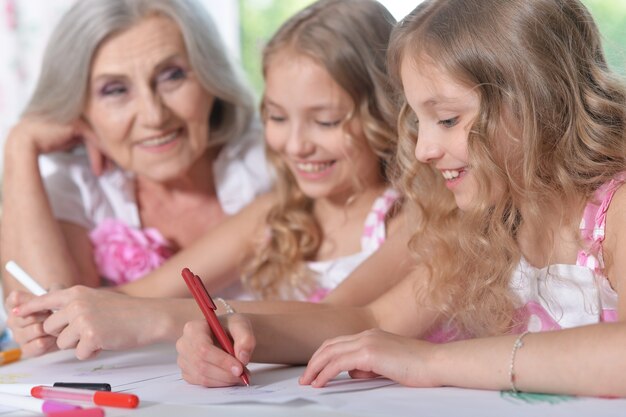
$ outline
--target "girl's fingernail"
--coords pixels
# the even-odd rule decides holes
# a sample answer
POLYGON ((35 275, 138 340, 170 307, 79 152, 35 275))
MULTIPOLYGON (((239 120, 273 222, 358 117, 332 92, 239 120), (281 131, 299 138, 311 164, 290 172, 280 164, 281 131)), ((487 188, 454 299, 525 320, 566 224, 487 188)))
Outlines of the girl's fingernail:
POLYGON ((241 375, 242 371, 239 366, 233 366, 231 369, 231 374, 232 372, 233 376, 237 376, 237 377, 241 375))
POLYGON ((250 354, 246 351, 241 351, 239 355, 239 357, 240 361, 244 363, 248 363, 250 358, 250 354))

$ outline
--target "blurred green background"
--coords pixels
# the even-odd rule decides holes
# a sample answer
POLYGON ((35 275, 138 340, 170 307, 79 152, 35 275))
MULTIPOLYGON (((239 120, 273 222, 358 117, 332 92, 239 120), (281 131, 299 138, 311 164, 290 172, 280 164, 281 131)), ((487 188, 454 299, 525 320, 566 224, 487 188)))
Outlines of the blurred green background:
MULTIPOLYGON (((260 94, 263 84, 260 62, 261 53, 264 45, 278 27, 283 22, 300 9, 313 2, 313 0, 239 0, 241 23, 242 59, 244 67, 256 91, 260 94)), ((604 46, 610 66, 617 72, 626 76, 626 0, 582 0, 592 13, 599 27, 604 39, 604 46)))

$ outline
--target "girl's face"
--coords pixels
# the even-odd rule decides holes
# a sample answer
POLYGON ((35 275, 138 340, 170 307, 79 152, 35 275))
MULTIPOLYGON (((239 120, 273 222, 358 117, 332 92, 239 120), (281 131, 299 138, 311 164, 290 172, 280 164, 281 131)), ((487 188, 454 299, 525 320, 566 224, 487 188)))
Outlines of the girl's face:
POLYGON ((429 164, 443 176, 446 186, 453 192, 457 206, 463 211, 468 208, 477 191, 477 185, 472 174, 472 168, 468 161, 468 137, 473 122, 478 115, 480 104, 478 95, 471 89, 455 81, 438 68, 421 61, 418 65, 414 60, 405 58, 401 66, 401 76, 406 100, 418 118, 418 139, 415 151, 416 158, 421 162, 429 164))
POLYGON ((167 17, 152 16, 142 20, 127 30, 113 36, 101 45, 94 57, 89 82, 88 98, 84 115, 98 138, 100 148, 122 168, 157 181, 166 181, 187 173, 191 166, 205 153, 208 146, 209 116, 215 99, 200 84, 190 64, 183 38, 177 25, 167 17))
POLYGON ((382 182, 378 158, 366 143, 359 118, 345 121, 354 108, 351 98, 333 79, 325 68, 306 56, 283 52, 271 57, 266 70, 266 86, 263 103, 266 115, 265 135, 268 146, 281 156, 293 174, 301 190, 309 197, 315 199, 322 198, 342 202, 354 194, 356 184, 366 187, 382 182))

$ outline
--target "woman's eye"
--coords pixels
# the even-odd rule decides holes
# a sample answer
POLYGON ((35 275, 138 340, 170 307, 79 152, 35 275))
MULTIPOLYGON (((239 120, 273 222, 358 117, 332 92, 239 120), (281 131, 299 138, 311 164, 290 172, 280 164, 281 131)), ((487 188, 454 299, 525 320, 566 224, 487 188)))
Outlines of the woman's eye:
POLYGON ((181 68, 177 67, 173 67, 173 68, 168 69, 161 73, 158 78, 158 81, 177 81, 185 78, 186 76, 186 72, 181 68))
POLYGON ((446 128, 451 128, 458 124, 459 117, 455 117, 453 118, 442 120, 439 121, 438 124, 446 128))
POLYGON ((107 84, 103 87, 101 88, 100 93, 103 96, 118 96, 123 94, 127 92, 127 88, 122 84, 118 83, 110 83, 112 84, 107 84))

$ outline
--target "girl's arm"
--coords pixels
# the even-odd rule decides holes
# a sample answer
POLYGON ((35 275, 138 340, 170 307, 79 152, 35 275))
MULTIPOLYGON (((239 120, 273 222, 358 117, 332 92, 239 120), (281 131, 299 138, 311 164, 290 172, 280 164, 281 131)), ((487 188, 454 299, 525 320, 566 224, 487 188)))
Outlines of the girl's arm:
MULTIPOLYGON (((79 258, 86 256, 91 260, 90 245, 84 245, 88 235, 85 230, 76 226, 63 225, 54 218, 39 171, 38 160, 39 155, 68 147, 76 143, 79 129, 76 125, 62 125, 41 120, 25 118, 12 129, 5 145, 3 189, 3 210, 0 230, 1 260, 3 265, 9 260, 14 259, 45 288, 49 288, 53 283, 68 286, 78 284, 97 286, 100 279, 95 271, 77 264, 75 255, 80 254, 79 258)), ((11 290, 23 288, 7 273, 3 273, 3 283, 5 294, 9 294, 11 290)))
POLYGON ((253 245, 261 243, 264 231, 265 219, 269 210, 274 203, 275 196, 271 193, 259 197, 235 215, 226 219, 213 229, 191 245, 170 258, 160 267, 139 280, 116 287, 114 290, 137 297, 190 297, 189 291, 181 276, 182 269, 187 267, 202 278, 208 291, 213 294, 233 283, 238 279, 238 269, 245 255, 253 245))
MULTIPOLYGON (((523 339, 523 346, 518 348, 514 360, 515 384, 518 390, 531 392, 593 396, 626 396, 626 387, 623 383, 623 376, 626 371, 626 356, 623 351, 626 341, 626 322, 597 324, 564 330, 528 334, 523 339)), ((438 385, 447 385, 481 389, 504 390, 511 389, 510 377, 509 373, 514 342, 519 336, 513 335, 464 341, 439 346, 434 356, 429 369, 433 369, 434 379, 438 385)))
MULTIPOLYGON (((382 375, 407 386, 422 387, 452 386, 477 389, 500 390, 511 390, 510 370, 513 346, 519 335, 512 335, 474 339, 444 344, 433 344, 380 331, 367 331, 359 334, 336 338, 328 341, 315 353, 301 379, 301 383, 321 387, 343 370, 362 376, 382 375)), ((623 383, 623 376, 626 371, 626 356, 623 352, 623 347, 626 343, 626 323, 599 324, 564 330, 527 334, 523 339, 523 345, 517 349, 514 359, 515 385, 518 390, 531 392, 596 396, 626 396, 626 388, 623 383)))

